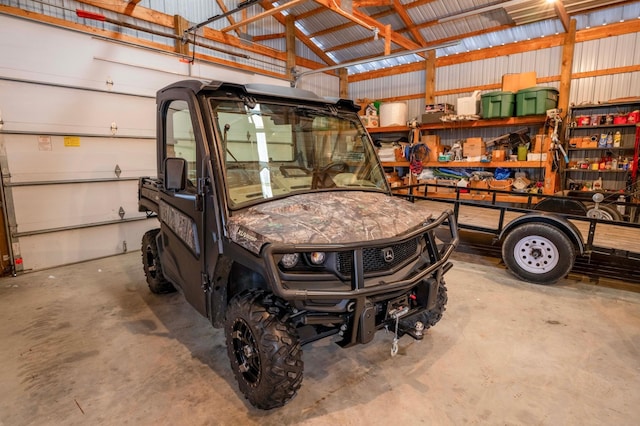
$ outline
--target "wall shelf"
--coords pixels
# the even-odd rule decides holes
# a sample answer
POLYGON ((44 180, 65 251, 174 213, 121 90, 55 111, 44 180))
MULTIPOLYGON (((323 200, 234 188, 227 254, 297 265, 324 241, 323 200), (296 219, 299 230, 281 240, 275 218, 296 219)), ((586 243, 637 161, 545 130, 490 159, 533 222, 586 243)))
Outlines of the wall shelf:
MULTIPOLYGON (((422 124, 419 129, 422 130, 444 130, 452 128, 472 128, 495 127, 523 126, 532 125, 540 125, 544 124, 546 120, 546 116, 542 115, 535 116, 513 117, 501 119, 489 119, 458 121, 444 121, 440 123, 436 123, 422 124)), ((386 133, 409 132, 410 128, 406 126, 390 126, 388 127, 368 127, 367 131, 372 134, 381 133, 386 133)))

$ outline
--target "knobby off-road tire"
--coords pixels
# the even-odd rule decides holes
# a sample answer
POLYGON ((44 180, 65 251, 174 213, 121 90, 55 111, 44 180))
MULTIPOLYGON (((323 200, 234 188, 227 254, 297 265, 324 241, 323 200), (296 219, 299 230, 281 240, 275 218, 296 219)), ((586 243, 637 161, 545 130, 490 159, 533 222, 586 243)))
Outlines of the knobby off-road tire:
POLYGON ((263 291, 254 291, 240 294, 232 299, 227 309, 225 325, 226 343, 231 366, 241 391, 251 404, 260 409, 266 410, 282 406, 295 396, 302 383, 303 371, 302 350, 296 330, 285 318, 285 312, 273 302, 273 296, 263 291))
POLYGON ((142 261, 147 283, 151 292, 155 294, 163 294, 173 292, 176 290, 171 283, 165 278, 162 272, 156 240, 156 237, 160 230, 158 229, 153 229, 145 233, 142 238, 142 261))
POLYGON ((512 230, 506 237, 502 246, 502 258, 509 270, 520 279, 538 284, 551 284, 566 276, 573 267, 576 255, 575 247, 567 235, 554 226, 542 223, 528 223, 519 226, 512 230))
POLYGON ((405 327, 412 328, 414 327, 416 322, 419 321, 424 325, 424 331, 434 326, 441 320, 447 304, 448 298, 446 285, 444 280, 442 280, 438 288, 437 298, 435 307, 431 309, 402 319, 401 322, 405 327))

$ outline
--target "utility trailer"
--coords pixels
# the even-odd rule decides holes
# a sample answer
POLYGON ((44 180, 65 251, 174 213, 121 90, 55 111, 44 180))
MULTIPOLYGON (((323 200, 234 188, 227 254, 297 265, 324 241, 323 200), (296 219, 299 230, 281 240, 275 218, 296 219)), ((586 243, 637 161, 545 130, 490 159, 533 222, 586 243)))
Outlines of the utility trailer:
POLYGON ((551 284, 564 277, 579 263, 587 274, 640 282, 636 271, 640 268, 640 225, 638 218, 640 207, 639 203, 617 201, 618 196, 609 196, 607 200, 602 193, 583 194, 566 196, 546 195, 527 193, 515 194, 511 191, 442 187, 455 192, 455 198, 439 198, 430 191, 428 186, 443 187, 435 184, 418 184, 394 188, 397 196, 406 197, 432 211, 452 208, 459 229, 492 237, 492 245, 500 248, 502 260, 511 272, 522 280, 540 284, 551 284), (522 201, 518 203, 506 203, 498 201, 502 195, 520 196, 522 201), (601 271, 593 269, 605 258, 608 266, 601 271), (592 265, 588 270, 583 265, 592 265), (614 262, 617 266, 611 267, 614 262))

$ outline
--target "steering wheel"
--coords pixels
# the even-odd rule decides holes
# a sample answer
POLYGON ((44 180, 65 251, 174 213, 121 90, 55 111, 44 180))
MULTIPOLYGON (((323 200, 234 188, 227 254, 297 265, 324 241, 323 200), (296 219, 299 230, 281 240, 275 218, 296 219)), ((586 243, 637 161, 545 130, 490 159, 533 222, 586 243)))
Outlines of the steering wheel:
POLYGON ((334 161, 336 162, 331 162, 324 166, 320 168, 318 172, 322 174, 334 174, 344 173, 348 171, 349 167, 347 163, 339 161, 334 161))
POLYGON ((336 186, 336 185, 331 176, 334 176, 340 173, 344 173, 348 171, 349 167, 347 163, 340 161, 334 161, 336 162, 331 162, 324 166, 314 171, 312 181, 312 188, 332 188, 336 186))
POLYGON ((289 171, 292 170, 299 170, 303 172, 305 176, 310 175, 311 171, 301 166, 293 165, 281 165, 279 168, 280 171, 285 178, 292 177, 296 177, 294 172, 292 175, 289 171))

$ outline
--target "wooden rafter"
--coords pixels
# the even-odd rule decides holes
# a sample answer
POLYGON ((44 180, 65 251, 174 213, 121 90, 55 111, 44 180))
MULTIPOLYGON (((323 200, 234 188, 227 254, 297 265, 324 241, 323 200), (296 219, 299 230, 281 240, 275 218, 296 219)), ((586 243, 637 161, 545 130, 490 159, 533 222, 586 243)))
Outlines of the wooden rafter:
MULTIPOLYGON (((311 37, 316 37, 324 35, 333 32, 348 28, 359 24, 351 21, 346 23, 311 34, 311 37)), ((390 8, 388 9, 369 16, 375 20, 394 14, 394 8, 390 8)), ((403 5, 403 8, 406 10, 412 8, 435 1, 436 0, 417 0, 417 1, 403 5)), ((304 14, 304 17, 312 16, 326 11, 326 8, 318 8, 304 14)), ((303 15, 299 15, 297 19, 303 19, 303 15)), ((433 21, 436 23, 438 21, 433 21)))
POLYGON ((554 7, 556 12, 562 23, 565 30, 565 32, 569 32, 570 26, 570 19, 562 2, 558 1, 554 2, 554 7))
MULTIPOLYGON (((220 8, 223 13, 227 13, 228 9, 222 0, 216 0, 216 2, 220 8)), ((231 25, 235 25, 235 21, 234 18, 230 15, 229 14, 226 18, 231 25)), ((237 29, 235 33, 239 35, 240 33, 239 29, 237 29)), ((243 8, 243 12, 245 11, 243 8)))
POLYGON ((416 42, 421 45, 425 46, 425 41, 420 32, 416 28, 414 23, 408 14, 406 10, 399 0, 393 0, 393 7, 396 12, 403 22, 403 23, 413 37, 416 42))
POLYGON ((141 0, 129 0, 125 10, 125 14, 130 15, 141 0))
MULTIPOLYGON (((285 61, 286 57, 285 53, 268 47, 251 43, 248 44, 238 38, 205 26, 202 28, 203 32, 203 37, 208 40, 234 47, 249 52, 258 54, 278 60, 285 61)), ((143 7, 138 5, 131 15, 133 18, 152 23, 169 28, 173 28, 174 24, 174 17, 170 15, 143 7)), ((126 6, 119 0, 76 0, 80 3, 83 3, 116 13, 124 14, 126 6)), ((321 68, 324 64, 298 57, 296 60, 298 64, 306 68, 314 69, 321 68)), ((329 65, 333 65, 336 63, 330 60, 329 65)), ((327 56, 320 50, 321 55, 327 56)), ((299 33, 300 36, 304 37, 303 33, 299 33)))
POLYGON ((392 4, 393 0, 354 0, 353 2, 353 6, 356 7, 372 7, 389 6, 392 4))
POLYGON ((292 0, 287 3, 267 10, 259 14, 249 17, 227 27, 220 30, 223 32, 228 32, 237 28, 244 26, 248 24, 265 18, 279 13, 285 10, 307 1, 308 0, 292 0))
POLYGON ((252 36, 252 40, 255 42, 272 40, 285 38, 286 34, 284 33, 271 33, 273 34, 260 35, 256 36, 252 36))
MULTIPOLYGON (((336 65, 335 61, 332 59, 321 49, 306 36, 300 30, 296 29, 295 34, 296 38, 304 44, 328 65, 336 65)), ((264 0, 259 3, 265 10, 269 10, 275 8, 273 5, 271 0, 264 0)), ((285 20, 282 14, 276 14, 272 17, 277 20, 281 25, 286 26, 285 20)))

